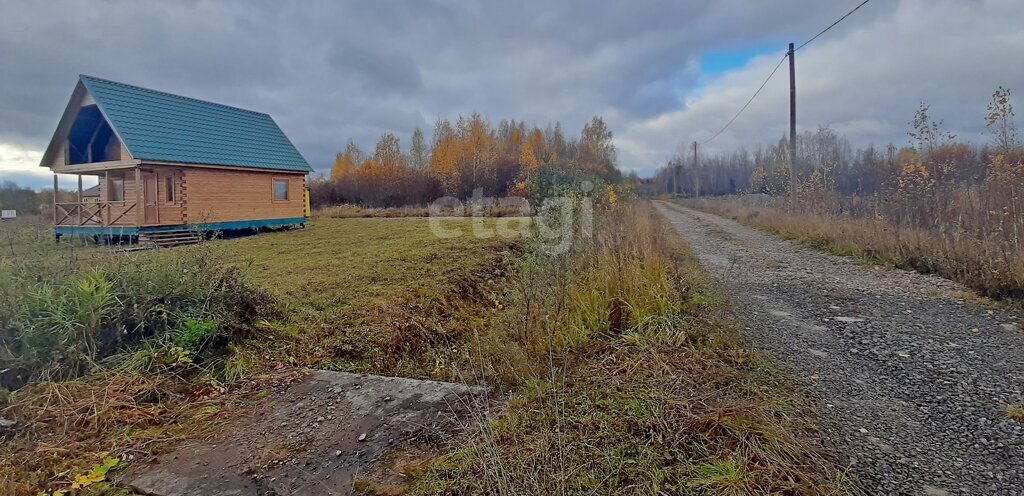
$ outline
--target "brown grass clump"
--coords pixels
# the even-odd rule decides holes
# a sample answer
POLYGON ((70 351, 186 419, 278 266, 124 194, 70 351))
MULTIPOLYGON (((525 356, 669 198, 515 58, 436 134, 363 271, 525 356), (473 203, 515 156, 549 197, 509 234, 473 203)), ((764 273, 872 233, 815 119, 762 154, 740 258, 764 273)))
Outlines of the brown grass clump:
POLYGON ((1024 422, 1024 401, 1015 404, 1007 405, 1007 416, 1015 420, 1020 422, 1024 422))

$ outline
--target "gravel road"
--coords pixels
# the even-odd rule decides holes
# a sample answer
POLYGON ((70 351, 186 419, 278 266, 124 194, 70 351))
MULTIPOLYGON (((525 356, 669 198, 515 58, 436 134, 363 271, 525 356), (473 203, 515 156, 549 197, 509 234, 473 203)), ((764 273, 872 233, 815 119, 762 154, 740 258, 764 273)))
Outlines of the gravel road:
POLYGON ((968 494, 1024 495, 1024 424, 1007 418, 1006 405, 1024 398, 1024 334, 1011 316, 964 301, 965 289, 945 279, 903 271, 864 267, 851 260, 805 248, 723 218, 664 202, 655 202, 658 209, 691 246, 706 267, 727 284, 738 312, 748 325, 747 339, 785 364, 807 383, 821 410, 829 446, 848 458, 852 473, 866 493, 927 495, 968 494))

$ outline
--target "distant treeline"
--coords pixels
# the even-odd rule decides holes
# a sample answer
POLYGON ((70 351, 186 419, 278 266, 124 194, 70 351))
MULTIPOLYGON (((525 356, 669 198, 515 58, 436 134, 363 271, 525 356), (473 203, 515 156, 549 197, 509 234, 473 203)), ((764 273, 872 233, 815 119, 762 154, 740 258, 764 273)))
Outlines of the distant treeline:
POLYGON ((496 127, 477 113, 460 117, 453 123, 444 117, 437 120, 429 143, 419 127, 412 133, 409 148, 404 150, 398 137, 389 132, 382 135, 372 153, 366 153, 350 140, 336 158, 329 176, 311 180, 311 198, 315 206, 348 203, 379 207, 423 205, 443 196, 469 198, 477 191, 492 197, 512 195, 529 196, 542 183, 557 178, 564 180, 587 177, 607 182, 619 182, 623 178, 616 166, 616 151, 612 141, 612 133, 601 118, 595 115, 584 127, 579 138, 567 138, 558 122, 543 129, 515 120, 502 120, 496 127))
MULTIPOLYGON (((21 187, 12 181, 5 181, 0 184, 0 208, 17 210, 19 215, 37 215, 44 209, 52 209, 53 201, 53 189, 45 189, 39 192, 27 187, 21 187)), ((58 190, 59 200, 66 202, 75 201, 77 193, 67 190, 58 190)))
MULTIPOLYGON (((941 182, 981 183, 989 173, 995 156, 1008 163, 1017 163, 1024 159, 1016 141, 1008 90, 1001 88, 996 91, 984 117, 992 139, 985 144, 972 144, 957 140, 956 136, 942 129, 942 122, 931 119, 928 105, 922 104, 914 114, 908 133, 909 141, 904 147, 891 143, 883 147, 869 146, 855 150, 846 138, 828 127, 797 134, 796 169, 800 188, 828 188, 845 195, 868 196, 896 191, 905 169, 919 165, 932 181, 941 182)), ((671 193, 687 196, 721 195, 751 192, 783 196, 788 195, 790 185, 788 139, 783 135, 775 144, 710 156, 698 156, 696 162, 691 154, 682 151, 643 186, 648 194, 671 193)))

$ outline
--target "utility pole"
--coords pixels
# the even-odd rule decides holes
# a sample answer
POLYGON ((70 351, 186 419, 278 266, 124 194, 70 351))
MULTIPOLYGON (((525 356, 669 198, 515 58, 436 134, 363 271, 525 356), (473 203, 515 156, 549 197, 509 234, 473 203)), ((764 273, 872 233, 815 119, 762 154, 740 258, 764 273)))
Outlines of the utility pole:
POLYGON ((790 127, 789 140, 790 176, 791 202, 791 210, 796 210, 797 204, 796 155, 796 93, 795 70, 795 57, 794 43, 789 43, 788 57, 789 61, 790 89, 790 127))
POLYGON ((694 140, 693 145, 694 168, 695 188, 695 196, 699 198, 701 193, 700 189, 701 187, 700 171, 698 169, 698 156, 697 152, 698 142, 694 140))

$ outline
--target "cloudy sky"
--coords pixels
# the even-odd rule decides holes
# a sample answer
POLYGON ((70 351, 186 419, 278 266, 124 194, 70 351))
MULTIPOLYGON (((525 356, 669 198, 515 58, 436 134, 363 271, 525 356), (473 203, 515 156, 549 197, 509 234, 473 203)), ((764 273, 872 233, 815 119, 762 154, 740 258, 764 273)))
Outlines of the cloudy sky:
MULTIPOLYGON (((314 168, 324 170, 348 138, 371 150, 380 133, 392 130, 405 141, 416 125, 428 129, 437 117, 477 111, 492 119, 513 118, 543 124, 557 120, 575 134, 592 115, 603 115, 615 134, 621 168, 648 175, 686 142, 706 139, 731 118, 784 53, 786 43, 806 41, 861 0, 763 0, 470 2, 461 0, 399 1, 47 1, 33 2, 0 0, 0 177, 39 187, 51 181, 37 164, 80 73, 271 113, 314 168)), ((998 84, 1024 92, 1024 8, 1019 0, 875 0, 797 54, 800 128, 830 125, 858 144, 906 141, 906 125, 919 102, 931 102, 934 115, 963 138, 982 142, 984 104, 998 84)), ((758 98, 727 132, 705 147, 710 152, 779 139, 788 127, 788 90, 785 70, 781 70, 758 98)))

